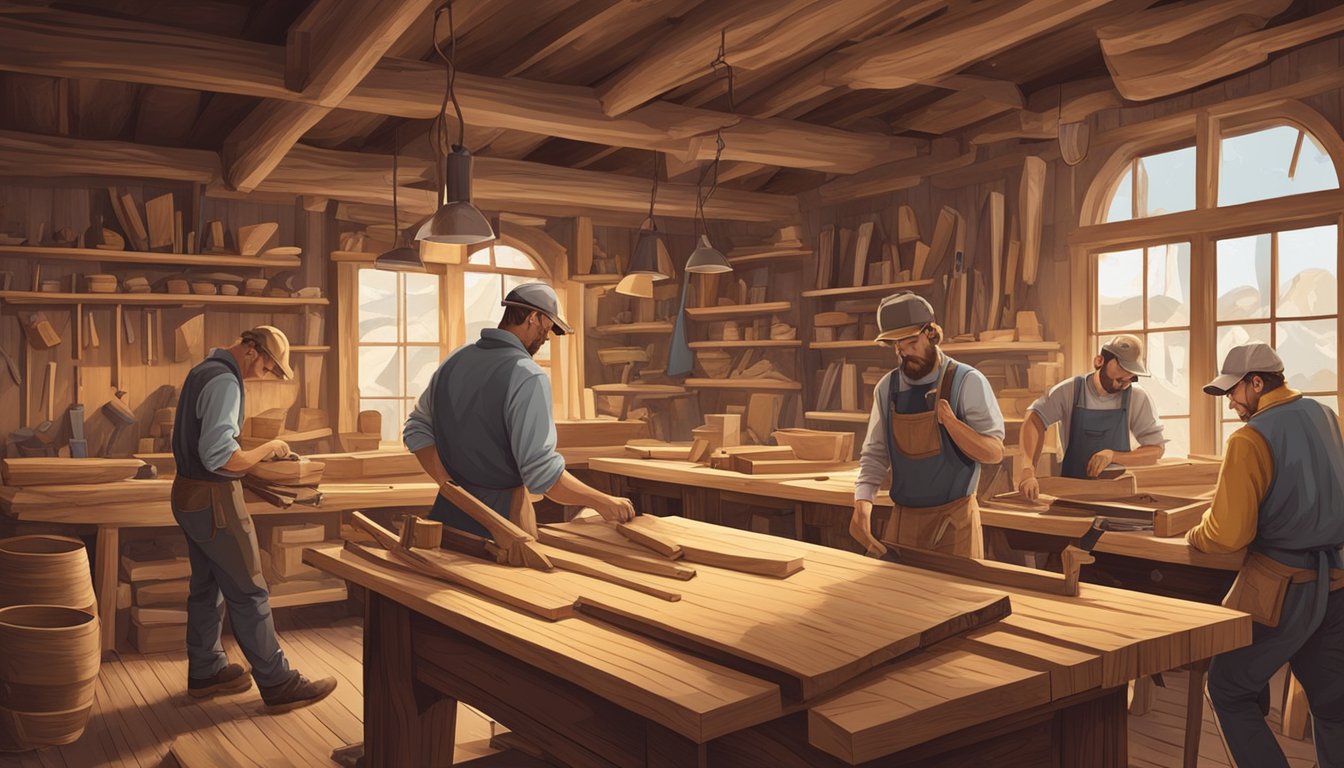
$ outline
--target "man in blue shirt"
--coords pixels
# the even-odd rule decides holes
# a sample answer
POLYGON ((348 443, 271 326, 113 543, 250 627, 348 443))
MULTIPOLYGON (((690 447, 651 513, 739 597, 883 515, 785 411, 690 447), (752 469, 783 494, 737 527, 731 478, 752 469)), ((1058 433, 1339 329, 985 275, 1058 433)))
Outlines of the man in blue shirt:
POLYGON ((269 713, 284 712, 322 700, 337 686, 333 678, 311 681, 290 667, 277 641, 269 603, 268 589, 259 566, 259 553, 254 527, 245 505, 240 478, 258 462, 290 454, 288 444, 276 439, 246 451, 237 443, 244 411, 243 378, 291 377, 288 339, 273 326, 260 326, 244 332, 230 347, 215 350, 188 373, 178 402, 171 445, 177 469, 171 493, 171 508, 187 539, 191 570, 186 640, 188 653, 188 693, 196 698, 246 691, 252 682, 239 664, 229 663, 221 644, 221 605, 227 604, 233 633, 249 663, 269 713))
MULTIPOLYGON (((610 521, 632 520, 635 511, 629 500, 594 490, 565 470, 564 458, 557 453, 550 382, 533 357, 553 332, 559 336, 573 331, 558 313, 558 298, 549 284, 527 283, 512 290, 502 303, 506 310, 498 328, 482 330, 480 339, 453 352, 435 373, 404 426, 403 442, 438 485, 454 482, 507 519, 516 493, 543 494, 559 504, 590 506, 610 521)), ((430 517, 471 533, 488 538, 486 529, 440 494, 430 517)))

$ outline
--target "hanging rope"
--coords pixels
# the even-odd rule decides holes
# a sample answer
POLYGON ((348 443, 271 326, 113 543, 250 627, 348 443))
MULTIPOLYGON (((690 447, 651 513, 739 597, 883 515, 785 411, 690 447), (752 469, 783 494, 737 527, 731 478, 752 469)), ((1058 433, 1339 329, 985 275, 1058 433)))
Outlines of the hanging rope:
POLYGON ((396 248, 401 242, 401 231, 399 215, 398 188, 398 159, 400 143, 399 138, 401 125, 399 122, 394 128, 394 150, 392 168, 392 190, 394 214, 393 227, 393 244, 396 248))
POLYGON ((453 146, 463 146, 465 141, 465 123, 463 114, 455 93, 455 67, 456 41, 451 0, 447 0, 435 10, 433 25, 433 42, 436 53, 444 63, 446 86, 440 109, 435 118, 430 137, 436 155, 436 178, 440 192, 440 204, 446 203, 445 164, 453 146), (450 144, 448 136, 447 109, 451 102, 458 120, 458 135, 456 144, 450 144), (445 13, 448 18, 448 52, 440 45, 439 20, 445 13))
POLYGON ((652 221, 654 215, 654 211, 659 182, 659 170, 658 166, 659 158, 659 152, 654 149, 653 154, 652 171, 653 181, 650 199, 649 209, 647 220, 652 221))
POLYGON ((727 82, 727 93, 729 105, 729 112, 735 112, 734 84, 735 80, 733 67, 726 60, 726 29, 721 29, 721 35, 720 46, 716 57, 711 63, 711 70, 716 73, 721 69, 725 71, 727 82))
POLYGON ((704 216, 704 206, 717 188, 719 167, 723 151, 726 146, 722 136, 722 129, 716 132, 716 152, 712 163, 703 169, 697 184, 697 190, 703 190, 706 178, 710 177, 711 181, 709 189, 702 194, 697 194, 697 221, 702 229, 697 234, 708 234, 707 223, 704 216))

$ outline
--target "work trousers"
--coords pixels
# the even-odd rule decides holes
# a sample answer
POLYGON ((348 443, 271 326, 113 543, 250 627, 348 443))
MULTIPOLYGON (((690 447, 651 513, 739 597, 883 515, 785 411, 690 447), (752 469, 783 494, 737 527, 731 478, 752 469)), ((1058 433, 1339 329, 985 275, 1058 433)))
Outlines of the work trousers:
POLYGON ((1208 676, 1209 695, 1233 758, 1240 768, 1288 768, 1289 764, 1266 721, 1261 699, 1272 676, 1287 662, 1303 687, 1312 717, 1319 768, 1344 768, 1344 589, 1329 594, 1323 618, 1315 622, 1318 599, 1326 599, 1317 583, 1289 584, 1278 627, 1254 624, 1252 645, 1216 656, 1211 663, 1208 676))

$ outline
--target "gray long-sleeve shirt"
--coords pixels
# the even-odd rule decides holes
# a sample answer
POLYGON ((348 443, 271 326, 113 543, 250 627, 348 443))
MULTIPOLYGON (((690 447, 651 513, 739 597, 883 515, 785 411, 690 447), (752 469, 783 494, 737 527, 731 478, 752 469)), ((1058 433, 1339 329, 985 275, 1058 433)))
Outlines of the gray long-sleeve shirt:
MULTIPOLYGON (((237 438, 241 433, 242 405, 242 392, 237 380, 233 375, 220 375, 210 380, 204 387, 196 406, 196 416, 201 419, 201 430, 198 448, 201 461, 209 471, 230 475, 221 468, 240 448, 237 438)), ((222 349, 213 349, 209 357, 230 357, 230 352, 222 349)))
MULTIPOLYGON (((553 417, 550 382, 542 370, 529 358, 509 377, 504 422, 513 459, 529 492, 536 494, 545 493, 558 481, 565 469, 564 459, 556 450, 557 435, 553 417)), ((436 444, 434 395, 444 370, 443 365, 435 373, 404 424, 403 443, 413 452, 436 444)), ((479 378, 455 377, 451 380, 449 397, 458 402, 470 402, 481 385, 479 378)), ((516 335, 499 329, 488 328, 481 331, 481 340, 507 344, 526 350, 516 335)), ((481 353, 476 344, 469 344, 455 351, 452 355, 481 353)), ((456 430, 453 435, 469 442, 473 436, 456 430)))
MULTIPOLYGON (((886 437, 888 426, 888 406, 893 376, 897 379, 898 392, 935 381, 941 369, 941 364, 925 377, 910 381, 899 368, 883 377, 876 386, 873 405, 869 420, 867 436, 861 451, 859 469, 855 487, 855 501, 873 501, 878 490, 891 466, 886 437)), ((980 434, 1003 439, 1006 433, 1002 414, 991 386, 983 374, 971 367, 963 379, 956 398, 955 415, 980 434)))

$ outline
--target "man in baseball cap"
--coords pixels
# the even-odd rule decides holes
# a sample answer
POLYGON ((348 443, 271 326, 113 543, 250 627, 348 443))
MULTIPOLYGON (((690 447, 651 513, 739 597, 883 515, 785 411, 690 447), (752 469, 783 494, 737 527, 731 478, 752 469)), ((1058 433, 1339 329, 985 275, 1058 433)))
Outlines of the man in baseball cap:
POLYGON ((1256 342, 1233 347, 1224 358, 1220 373, 1203 390, 1212 396, 1225 397, 1245 424, 1229 437, 1212 503, 1199 525, 1187 532, 1187 543, 1203 552, 1224 553, 1247 550, 1246 561, 1222 604, 1249 613, 1254 622, 1251 645, 1214 657, 1208 673, 1208 691, 1235 763, 1242 766, 1272 766, 1288 764, 1266 721, 1259 702, 1272 676, 1289 662, 1307 697, 1314 725, 1313 740, 1320 766, 1344 766, 1344 611, 1344 444, 1335 412, 1286 385, 1283 361, 1268 344, 1256 342))
MULTIPOLYGON (((628 500, 592 489, 566 471, 564 458, 557 452, 550 380, 533 358, 552 333, 563 336, 574 331, 560 315, 558 295, 550 285, 538 282, 516 286, 501 302, 505 310, 497 328, 483 328, 480 339, 455 350, 436 371, 404 425, 403 441, 425 470, 441 487, 451 481, 506 518, 526 515, 526 494, 544 494, 560 504, 592 507, 609 520, 620 521, 632 519, 635 510, 628 500)), ((441 494, 436 499, 430 518, 487 538, 488 530, 441 494)), ((527 520, 517 519, 513 521, 526 527, 527 520)))
POLYGON ((1060 423, 1059 435, 1065 451, 1061 469, 1062 477, 1095 478, 1111 464, 1142 465, 1155 463, 1163 454, 1165 441, 1163 424, 1158 420, 1152 400, 1136 382, 1138 377, 1150 375, 1145 360, 1143 339, 1132 334, 1120 334, 1105 340, 1094 360, 1094 371, 1060 382, 1030 406, 1022 427, 1020 442, 1027 460, 1022 463, 1018 489, 1028 500, 1039 497, 1039 483, 1035 474, 1045 432, 1051 424, 1060 423))
POLYGON ((938 348, 943 336, 929 301, 911 292, 902 292, 884 298, 877 311, 879 333, 875 341, 894 348, 899 366, 880 380, 876 387, 869 431, 862 450, 849 533, 873 555, 880 556, 886 549, 871 532, 871 513, 875 494, 890 468, 892 479, 890 495, 896 504, 882 538, 904 545, 966 557, 984 556, 978 508, 974 498, 981 463, 995 464, 1002 460, 1005 430, 1001 413, 986 377, 970 366, 951 359, 938 348))

